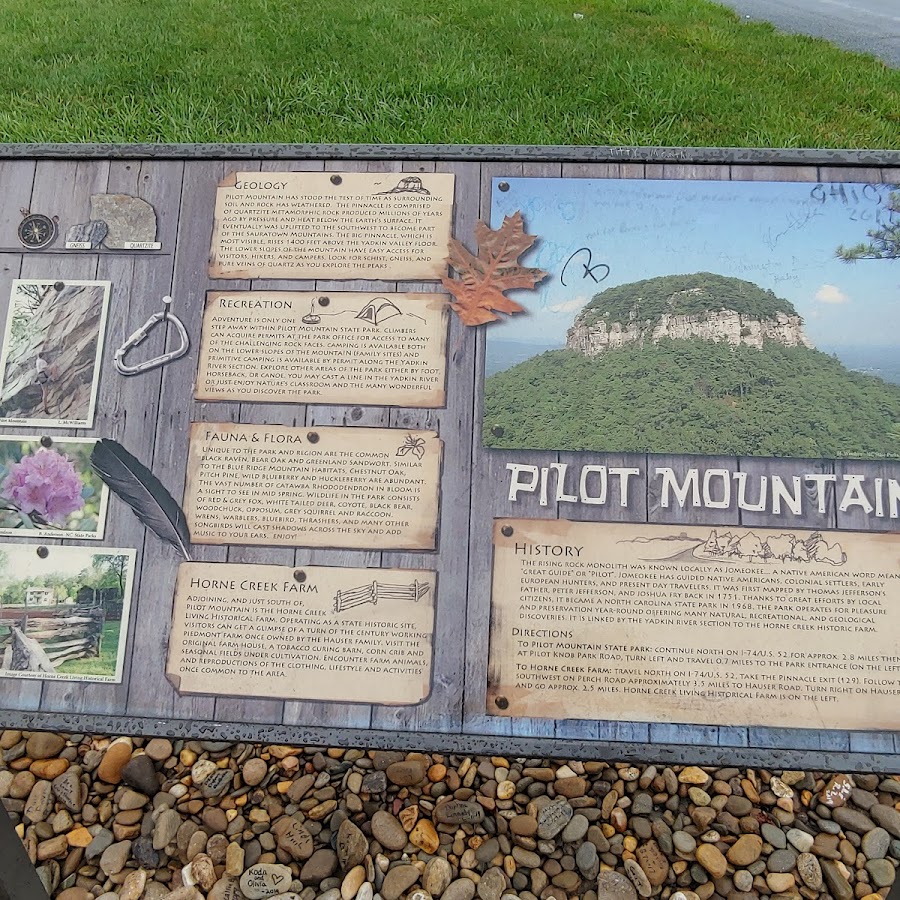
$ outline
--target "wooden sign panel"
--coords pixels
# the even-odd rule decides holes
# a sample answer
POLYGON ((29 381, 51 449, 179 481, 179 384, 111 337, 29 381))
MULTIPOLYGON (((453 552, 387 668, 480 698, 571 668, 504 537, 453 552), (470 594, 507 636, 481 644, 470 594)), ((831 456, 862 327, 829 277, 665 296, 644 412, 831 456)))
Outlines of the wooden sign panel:
POLYGON ((900 657, 900 558, 893 535, 843 532, 828 539, 819 532, 754 528, 676 527, 509 519, 495 522, 489 703, 501 715, 580 718, 610 717, 668 722, 749 725, 764 721, 784 728, 815 715, 823 728, 897 728, 900 720, 884 701, 900 689, 896 674, 900 657))
POLYGON ((169 650, 168 678, 180 693, 235 694, 330 701, 417 704, 426 699, 430 690, 435 580, 433 573, 385 568, 374 575, 371 569, 308 566, 302 569, 272 566, 222 565, 211 569, 200 562, 181 565, 176 586, 174 621, 169 650))
POLYGON ((897 220, 900 155, 766 151, 518 150, 378 150, 331 159, 322 148, 274 149, 271 160, 238 150, 132 151, 130 157, 0 159, 0 298, 5 306, 0 437, 0 726, 203 734, 291 743, 445 747, 533 755, 607 755, 828 767, 897 765, 900 479, 900 254, 889 238, 897 220), (109 245, 92 241, 96 195, 141 211, 143 229, 109 245), (72 247, 25 248, 16 243, 21 207, 58 217, 72 247))

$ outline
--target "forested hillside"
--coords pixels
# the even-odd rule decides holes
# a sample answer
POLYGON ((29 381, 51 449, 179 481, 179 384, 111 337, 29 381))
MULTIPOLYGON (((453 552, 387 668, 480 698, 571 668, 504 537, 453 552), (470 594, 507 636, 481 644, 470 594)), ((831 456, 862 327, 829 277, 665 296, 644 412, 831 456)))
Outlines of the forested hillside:
POLYGON ((779 298, 771 291, 763 289, 751 282, 706 272, 663 276, 612 287, 596 295, 578 315, 575 322, 589 325, 601 319, 607 322, 654 321, 664 314, 681 315, 697 315, 708 311, 729 310, 759 319, 773 318, 776 314, 798 315, 790 301, 779 298))
POLYGON ((767 341, 763 350, 700 339, 664 340, 654 345, 631 345, 591 358, 569 349, 548 352, 487 378, 485 392, 484 443, 496 447, 828 458, 900 458, 900 387, 846 369, 837 359, 819 351, 767 341))

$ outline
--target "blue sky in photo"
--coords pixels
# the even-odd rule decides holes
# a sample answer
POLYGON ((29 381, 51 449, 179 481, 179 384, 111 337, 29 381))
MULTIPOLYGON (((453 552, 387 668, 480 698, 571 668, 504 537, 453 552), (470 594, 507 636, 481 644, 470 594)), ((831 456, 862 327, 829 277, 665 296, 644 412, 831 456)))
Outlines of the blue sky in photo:
MULTIPOLYGON (((498 228, 505 216, 521 210, 527 232, 539 238, 522 262, 551 272, 536 291, 514 291, 509 294, 529 310, 488 326, 489 343, 506 341, 561 346, 576 314, 594 295, 609 287, 652 277, 706 271, 750 281, 790 301, 804 320, 807 336, 820 349, 857 346, 884 347, 900 344, 900 260, 861 260, 850 264, 835 258, 835 248, 865 241, 867 230, 878 227, 876 216, 888 197, 889 185, 667 180, 506 178, 493 181, 491 227, 498 228), (599 284, 584 276, 584 252, 566 267, 565 285, 560 281, 564 264, 577 249, 590 248, 593 264, 609 265, 609 275, 599 284), (509 191, 498 190, 500 180, 509 183, 509 191)), ((606 270, 601 267, 594 273, 599 279, 606 270)))

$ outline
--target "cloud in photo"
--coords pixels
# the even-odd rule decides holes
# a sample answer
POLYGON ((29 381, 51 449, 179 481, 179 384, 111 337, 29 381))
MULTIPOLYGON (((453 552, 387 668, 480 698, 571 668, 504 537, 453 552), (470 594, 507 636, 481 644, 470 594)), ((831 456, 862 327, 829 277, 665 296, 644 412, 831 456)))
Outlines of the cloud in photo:
POLYGON ((578 311, 584 307, 589 301, 587 297, 577 297, 577 298, 552 305, 547 308, 551 313, 563 314, 578 311))
POLYGON ((849 302, 850 298, 837 286, 830 284, 823 284, 817 291, 815 295, 815 300, 821 303, 837 305, 849 302))

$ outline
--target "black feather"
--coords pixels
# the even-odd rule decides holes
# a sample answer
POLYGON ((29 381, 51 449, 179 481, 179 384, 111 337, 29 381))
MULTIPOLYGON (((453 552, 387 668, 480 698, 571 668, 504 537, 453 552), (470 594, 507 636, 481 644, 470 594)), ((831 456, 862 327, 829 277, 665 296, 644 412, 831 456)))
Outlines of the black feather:
POLYGON ((109 439, 101 439, 96 443, 91 456, 91 465, 110 490, 130 506, 140 521, 183 554, 186 560, 192 560, 189 552, 190 535, 185 515, 177 502, 154 474, 117 442, 109 439))

